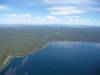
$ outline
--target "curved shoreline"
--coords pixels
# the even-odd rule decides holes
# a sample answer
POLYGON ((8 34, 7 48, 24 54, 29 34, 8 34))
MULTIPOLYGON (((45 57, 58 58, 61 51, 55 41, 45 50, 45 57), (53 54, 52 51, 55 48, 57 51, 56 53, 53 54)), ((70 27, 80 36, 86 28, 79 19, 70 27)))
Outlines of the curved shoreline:
MULTIPOLYGON (((46 48, 50 43, 53 43, 53 42, 63 42, 63 41, 51 41, 44 45, 44 46, 40 48, 30 52, 28 54, 24 55, 21 56, 21 55, 17 55, 13 57, 13 56, 8 56, 4 62, 2 67, 0 68, 0 72, 2 72, 7 67, 12 60, 17 58, 24 57, 31 55, 46 48)), ((84 41, 80 41, 75 43, 80 43, 83 42, 84 43, 84 41)), ((73 43, 73 41, 68 41, 68 42, 72 42, 73 43)), ((90 42, 85 42, 85 43, 90 43, 90 42)), ((98 44, 98 43, 93 43, 93 44, 98 44)), ((65 41, 64 41, 65 42, 65 41)))
POLYGON ((30 55, 43 49, 47 47, 50 43, 49 41, 48 43, 41 48, 35 50, 25 55, 21 55, 23 56, 19 55, 15 56, 16 57, 10 56, 8 56, 4 62, 2 67, 0 68, 0 72, 2 72, 9 64, 12 60, 17 58, 29 56, 30 55))
POLYGON ((12 56, 8 56, 4 62, 0 69, 0 71, 1 73, 12 60, 14 57, 12 56))
POLYGON ((3 64, 4 65, 6 65, 10 58, 12 58, 12 56, 8 56, 3 64))

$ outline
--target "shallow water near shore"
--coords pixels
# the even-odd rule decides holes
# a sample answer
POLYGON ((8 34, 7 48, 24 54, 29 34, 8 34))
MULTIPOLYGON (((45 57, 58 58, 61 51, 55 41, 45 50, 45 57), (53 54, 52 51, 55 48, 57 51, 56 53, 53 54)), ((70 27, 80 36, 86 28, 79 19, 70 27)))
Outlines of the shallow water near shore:
POLYGON ((67 42, 69 41, 63 42, 60 41, 56 42, 50 42, 46 47, 42 48, 36 52, 30 55, 28 55, 24 57, 18 57, 14 59, 13 60, 0 74, 1 75, 100 75, 100 43, 96 43, 80 42, 67 42))

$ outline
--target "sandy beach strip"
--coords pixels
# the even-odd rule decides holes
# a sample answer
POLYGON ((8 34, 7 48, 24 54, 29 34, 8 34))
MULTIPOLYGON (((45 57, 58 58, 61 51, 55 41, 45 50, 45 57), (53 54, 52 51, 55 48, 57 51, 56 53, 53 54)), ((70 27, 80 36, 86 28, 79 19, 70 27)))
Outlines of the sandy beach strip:
POLYGON ((3 64, 5 66, 12 57, 13 56, 8 56, 3 64))

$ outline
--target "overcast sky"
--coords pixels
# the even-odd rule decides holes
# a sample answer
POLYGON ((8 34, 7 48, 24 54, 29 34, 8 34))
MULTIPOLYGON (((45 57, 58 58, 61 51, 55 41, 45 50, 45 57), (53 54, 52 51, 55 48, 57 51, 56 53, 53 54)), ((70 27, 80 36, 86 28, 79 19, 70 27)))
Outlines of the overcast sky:
POLYGON ((39 24, 43 25, 41 24, 55 24, 72 25, 100 25, 100 0, 0 0, 0 24, 33 24, 33 25, 39 24))

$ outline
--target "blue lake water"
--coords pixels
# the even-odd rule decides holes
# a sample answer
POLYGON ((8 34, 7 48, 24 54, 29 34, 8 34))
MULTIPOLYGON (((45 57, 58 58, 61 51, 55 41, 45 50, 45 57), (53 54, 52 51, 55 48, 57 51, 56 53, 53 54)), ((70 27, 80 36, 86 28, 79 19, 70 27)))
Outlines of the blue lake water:
POLYGON ((18 57, 13 60, 0 74, 1 75, 100 75, 100 43, 95 43, 79 42, 50 42, 46 47, 41 49, 36 52, 35 52, 32 54, 25 57, 18 57))

